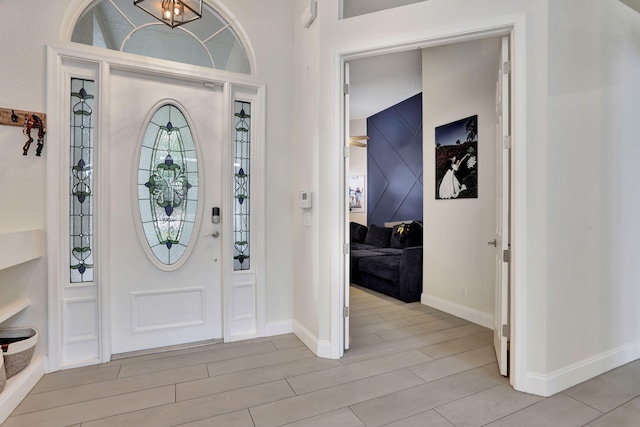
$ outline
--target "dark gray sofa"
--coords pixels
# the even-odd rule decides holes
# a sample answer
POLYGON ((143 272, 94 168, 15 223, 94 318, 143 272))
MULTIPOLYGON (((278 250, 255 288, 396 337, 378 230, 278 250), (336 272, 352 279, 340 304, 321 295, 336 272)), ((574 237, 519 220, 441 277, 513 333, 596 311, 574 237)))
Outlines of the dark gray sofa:
POLYGON ((423 266, 422 225, 416 221, 406 224, 397 225, 392 228, 380 226, 373 224, 369 227, 354 222, 350 224, 351 241, 350 262, 351 283, 359 285, 391 296, 406 302, 419 301, 422 293, 422 270, 423 266))

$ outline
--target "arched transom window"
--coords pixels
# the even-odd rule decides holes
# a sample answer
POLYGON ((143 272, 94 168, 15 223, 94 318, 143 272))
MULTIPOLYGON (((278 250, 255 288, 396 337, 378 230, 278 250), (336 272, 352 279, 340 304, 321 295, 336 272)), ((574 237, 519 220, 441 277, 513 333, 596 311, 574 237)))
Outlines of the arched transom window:
POLYGON ((98 0, 87 7, 76 23, 72 36, 72 41, 80 43, 114 50, 223 70, 251 74, 250 65, 246 51, 232 27, 217 13, 207 5, 203 4, 203 18, 173 29, 155 19, 134 5, 132 0, 98 0))

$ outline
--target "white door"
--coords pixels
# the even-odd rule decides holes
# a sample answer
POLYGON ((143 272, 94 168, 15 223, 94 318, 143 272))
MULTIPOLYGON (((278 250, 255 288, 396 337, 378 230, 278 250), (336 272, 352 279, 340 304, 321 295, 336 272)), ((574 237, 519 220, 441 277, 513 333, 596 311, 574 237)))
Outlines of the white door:
POLYGON ((494 344, 501 375, 508 376, 509 284, 509 267, 510 245, 509 227, 510 201, 510 81, 509 46, 509 37, 503 37, 501 59, 498 72, 497 93, 497 144, 496 148, 497 164, 497 195, 495 253, 496 275, 494 344))
MULTIPOLYGON (((350 349, 350 335, 349 331, 350 325, 349 309, 350 303, 350 232, 349 193, 349 171, 350 167, 349 156, 345 154, 344 159, 344 173, 345 183, 343 191, 344 193, 345 230, 346 244, 348 244, 349 250, 345 251, 344 260, 345 270, 344 281, 344 307, 343 312, 344 326, 343 330, 344 338, 344 350, 350 349)), ((348 86, 350 82, 349 71, 349 63, 344 63, 344 80, 345 84, 343 108, 343 120, 344 134, 343 149, 348 153, 350 140, 349 113, 349 93, 348 86)))
MULTIPOLYGON (((107 271, 103 272, 110 285, 111 329, 111 350, 113 354, 214 339, 222 337, 221 242, 224 236, 213 237, 214 232, 220 232, 220 224, 212 224, 212 207, 221 207, 222 152, 222 91, 176 78, 168 78, 117 69, 110 74, 107 122, 110 137, 108 177, 104 180, 109 194, 107 271), (173 197, 199 196, 196 204, 191 201, 185 216, 194 222, 182 229, 181 234, 192 230, 191 238, 180 237, 180 244, 189 243, 181 256, 178 264, 166 265, 154 257, 155 250, 176 250, 168 241, 151 249, 152 242, 145 236, 160 232, 163 227, 175 227, 173 208, 158 217, 157 229, 148 217, 140 213, 139 196, 148 198, 152 212, 160 201, 149 197, 152 188, 164 202, 169 198, 177 205, 181 202, 173 197), (174 130, 174 123, 181 120, 180 113, 185 117, 194 141, 197 161, 189 160, 170 148, 170 162, 166 152, 149 161, 149 172, 138 171, 141 140, 145 137, 157 138, 159 126, 174 130), (162 105, 170 105, 173 117, 153 116, 162 105), (171 166, 171 177, 163 178, 155 172, 159 158, 165 171, 171 166), (186 181, 175 180, 175 176, 183 172, 180 167, 191 171, 186 181), (147 127, 151 120, 158 122, 153 126, 147 127), (198 173, 194 172, 193 163, 197 164, 198 173)), ((181 128, 183 139, 188 130, 181 128)))

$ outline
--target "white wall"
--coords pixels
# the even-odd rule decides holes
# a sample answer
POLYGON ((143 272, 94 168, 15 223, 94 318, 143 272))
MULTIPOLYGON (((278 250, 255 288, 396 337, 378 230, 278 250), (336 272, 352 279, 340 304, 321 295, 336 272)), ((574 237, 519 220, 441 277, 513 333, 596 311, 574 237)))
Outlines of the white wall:
MULTIPOLYGON (((48 40, 56 40, 59 29, 56 24, 62 20, 63 8, 44 1, 28 3, 20 2, 1 2, 0 9, 4 21, 1 30, 4 40, 21 41, 14 45, 5 42, 0 49, 0 53, 6 60, 0 61, 0 97, 3 107, 39 112, 46 112, 44 95, 46 86, 44 59, 44 43, 48 40), (47 9, 48 13, 33 13, 33 7, 47 9)), ((1 212, 0 231, 5 232, 29 229, 43 229, 46 222, 45 211, 45 173, 47 146, 46 138, 42 157, 35 157, 35 145, 32 145, 28 156, 23 156, 21 148, 27 138, 23 135, 20 127, 0 126, 0 145, 4 154, 0 157, 0 199, 5 201, 1 212)), ((30 298, 33 305, 4 325, 35 327, 40 334, 36 350, 38 354, 47 354, 47 270, 46 257, 0 271, 0 305, 18 298, 30 298)))
POLYGON ((499 62, 500 38, 482 40, 423 49, 423 59, 424 187, 424 266, 423 303, 443 309, 456 309, 455 314, 492 328, 494 313, 495 263, 495 248, 486 244, 495 237, 496 221, 496 85, 499 62), (435 127, 478 114, 478 199, 435 200, 435 127), (466 297, 462 297, 462 288, 466 288, 466 297))
MULTIPOLYGON (((209 3, 222 4, 240 23, 255 51, 257 77, 267 83, 266 166, 267 170, 266 195, 267 204, 266 221, 267 227, 266 258, 263 262, 266 275, 266 306, 267 332, 285 332, 291 330, 291 320, 293 316, 293 271, 291 263, 293 256, 293 241, 291 227, 293 211, 291 168, 292 162, 291 118, 293 110, 293 94, 291 84, 293 77, 293 29, 290 23, 295 21, 290 0, 271 0, 267 2, 256 2, 251 0, 215 1, 209 3)), ((0 13, 3 17, 1 32, 3 40, 0 51, 6 60, 0 61, 0 96, 2 107, 44 112, 45 106, 46 78, 45 45, 60 42, 59 35, 68 29, 62 27, 71 13, 91 3, 87 0, 60 1, 34 0, 29 2, 0 2, 0 13)), ((34 147, 28 157, 23 157, 21 147, 25 140, 19 127, 0 126, 0 145, 4 152, 0 159, 0 199, 5 201, 1 214, 0 232, 33 228, 43 228, 46 222, 45 195, 46 183, 44 179, 47 150, 46 141, 42 158, 33 157, 34 147)), ((33 305, 15 319, 14 324, 36 327, 40 333, 39 353, 46 353, 47 331, 47 282, 46 257, 0 272, 0 304, 16 297, 29 297, 33 305)))
POLYGON ((293 28, 287 23, 299 21, 290 0, 270 0, 266 2, 251 0, 217 0, 232 12, 246 33, 255 53, 257 78, 266 83, 266 218, 266 258, 263 263, 266 274, 266 317, 268 334, 290 332, 293 315, 293 269, 291 262, 297 249, 294 245, 292 225, 295 215, 299 214, 299 209, 287 209, 298 189, 291 177, 294 161, 291 119, 294 106, 292 83, 296 69, 290 65, 294 63, 294 43, 293 28))
MULTIPOLYGON (((320 299, 321 290, 319 277, 321 270, 319 239, 320 206, 323 195, 318 191, 320 178, 318 164, 299 161, 307 157, 317 158, 321 143, 317 130, 321 114, 318 101, 319 93, 318 79, 320 70, 319 57, 319 38, 318 25, 314 24, 307 29, 303 28, 298 19, 294 19, 294 41, 293 54, 296 59, 293 63, 293 83, 294 93, 300 94, 294 98, 295 106, 290 122, 301 124, 293 127, 293 162, 289 172, 295 194, 293 201, 293 214, 290 226, 293 236, 294 253, 291 259, 293 263, 294 273, 293 305, 294 331, 311 349, 320 354, 326 350, 326 332, 321 332, 322 326, 320 320, 320 309, 323 305, 320 299), (305 227, 303 220, 304 210, 297 208, 297 196, 299 190, 311 190, 313 208, 306 211, 311 214, 311 227, 305 227)), ((294 12, 295 17, 301 16, 308 2, 296 1, 294 12)), ((288 63, 281 66, 287 67, 288 63)))
POLYGON ((637 214, 640 208, 640 170, 637 163, 640 156, 636 123, 640 113, 638 72, 640 68, 640 15, 617 1, 584 1, 563 0, 549 2, 549 131, 547 152, 548 174, 548 274, 547 337, 549 349, 555 349, 548 357, 547 373, 552 381, 560 383, 564 376, 577 377, 583 370, 578 362, 592 359, 595 367, 606 368, 640 356, 640 261, 640 225, 637 214), (582 10, 578 17, 573 12, 578 6, 582 10))
POLYGON ((346 18, 374 12, 395 7, 403 6, 409 4, 426 0, 342 0, 343 6, 343 16, 346 18))
MULTIPOLYGON (((237 0, 223 2, 242 24, 256 51, 258 77, 267 83, 267 260, 267 319, 272 325, 285 324, 293 317, 300 330, 323 351, 338 340, 335 297, 341 282, 339 271, 342 236, 340 204, 339 53, 363 51, 376 44, 392 44, 457 32, 462 26, 490 24, 520 16, 523 20, 524 53, 513 67, 525 80, 524 109, 518 112, 526 127, 515 129, 524 145, 513 147, 524 159, 525 183, 515 202, 525 210, 526 227, 514 247, 524 258, 520 266, 519 326, 516 349, 520 357, 515 368, 522 374, 516 387, 545 395, 640 356, 640 322, 637 307, 640 273, 637 260, 639 226, 635 216, 639 204, 635 118, 640 116, 638 72, 640 58, 637 34, 640 30, 639 16, 615 0, 432 0, 339 21, 338 2, 319 1, 317 21, 305 31, 298 21, 307 0, 273 0, 267 1, 237 0), (297 189, 313 190, 312 228, 303 227, 302 213, 295 205, 297 189)), ((29 2, 0 2, 3 39, 21 41, 14 46, 3 42, 1 69, 0 97, 4 107, 43 111, 45 87, 44 45, 57 42, 66 10, 84 2, 76 0, 70 3, 33 0, 29 2)), ((1 127, 0 140, 5 154, 0 160, 3 229, 40 228, 45 223, 44 159, 22 158, 19 148, 24 138, 15 128, 1 127)), ((46 321, 46 267, 43 259, 0 273, 1 299, 26 291, 36 304, 21 321, 40 328, 46 321)))
MULTIPOLYGON (((349 166, 350 170, 350 175, 363 175, 367 176, 367 147, 350 146, 349 166)), ((365 119, 350 120, 350 136, 360 136, 367 135, 367 120, 365 119)), ((350 212, 350 221, 356 222, 360 224, 367 225, 366 199, 365 202, 365 212, 350 212)), ((365 182, 365 195, 368 187, 367 182, 365 182)))
MULTIPOLYGON (((339 54, 349 57, 379 46, 401 45, 458 33, 467 26, 487 27, 504 22, 518 22, 515 38, 519 45, 513 68, 522 83, 518 85, 514 154, 521 175, 516 185, 514 204, 520 214, 514 245, 516 281, 512 290, 516 302, 511 350, 517 359, 512 369, 517 389, 548 395, 640 356, 640 330, 638 310, 638 222, 633 218, 639 207, 636 133, 632 129, 640 112, 637 103, 639 88, 637 81, 639 16, 615 0, 484 0, 432 0, 340 21, 337 2, 320 2, 314 31, 319 31, 320 71, 316 79, 318 100, 304 100, 319 111, 317 147, 296 154, 296 163, 326 178, 316 184, 319 234, 310 244, 318 248, 320 266, 314 296, 318 314, 318 339, 336 343, 339 336, 339 296, 342 280, 339 268, 341 260, 340 197, 339 54)), ((305 268, 309 254, 296 253, 294 264, 305 268)), ((293 121, 296 129, 308 126, 304 121, 293 121)), ((310 112, 296 109, 297 117, 304 117, 310 112)), ((308 293, 301 285, 296 290, 308 293)), ((306 0, 298 0, 299 8, 306 0)))
MULTIPOLYGON (((547 356, 545 337, 546 277, 546 148, 547 2, 538 0, 488 0, 481 2, 470 0, 432 0, 339 21, 338 2, 319 2, 318 17, 310 29, 320 32, 319 39, 306 46, 309 50, 319 46, 319 72, 314 81, 318 88, 316 100, 309 100, 309 92, 297 92, 294 126, 294 133, 301 129, 316 125, 319 138, 314 147, 296 153, 295 162, 306 170, 317 170, 322 179, 317 182, 315 213, 319 232, 311 244, 318 248, 318 261, 323 267, 316 277, 318 285, 295 284, 297 292, 308 294, 304 299, 318 307, 319 340, 328 342, 336 348, 339 343, 340 290, 343 284, 340 269, 343 232, 338 226, 341 216, 339 200, 342 196, 340 181, 340 53, 352 59, 377 46, 388 46, 385 52, 395 50, 394 45, 417 44, 419 40, 434 39, 446 34, 457 34, 464 25, 487 28, 505 22, 521 21, 519 37, 524 38, 522 57, 527 61, 518 64, 526 86, 526 110, 521 112, 532 125, 520 130, 523 142, 536 141, 518 149, 526 151, 526 193, 521 204, 526 211, 527 219, 521 253, 525 260, 520 279, 527 293, 521 300, 526 302, 526 310, 520 310, 522 364, 516 367, 520 373, 545 372, 547 356), (309 123, 303 119, 309 115, 318 117, 318 121, 309 123), (319 110, 309 112, 303 105, 310 105, 319 110)), ((296 271, 306 267, 312 260, 307 253, 298 252, 293 258, 296 271)), ((307 1, 296 0, 300 12, 307 1)), ((296 56, 296 66, 301 62, 296 56)))

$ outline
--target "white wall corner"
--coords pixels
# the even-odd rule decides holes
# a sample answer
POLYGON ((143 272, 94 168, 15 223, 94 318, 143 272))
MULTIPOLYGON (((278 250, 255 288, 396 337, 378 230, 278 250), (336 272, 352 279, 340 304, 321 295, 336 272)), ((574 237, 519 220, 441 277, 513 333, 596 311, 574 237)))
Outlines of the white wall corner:
POLYGON ((332 358, 331 345, 329 341, 324 340, 320 340, 316 337, 299 323, 294 320, 293 323, 293 332, 315 355, 322 358, 332 358))
POLYGON ((294 331, 293 320, 289 319, 290 320, 285 320, 273 322, 270 322, 266 324, 265 332, 265 336, 273 336, 291 333, 294 331))
POLYGON ((548 374, 527 373, 525 377, 524 387, 521 391, 546 397, 550 396, 595 377, 608 371, 640 358, 640 342, 636 343, 628 344, 606 352, 599 354, 576 363, 557 370, 548 374))
POLYGON ((421 298, 421 303, 469 321, 493 330, 494 328, 494 315, 486 313, 476 309, 449 301, 426 293, 422 293, 421 298))

